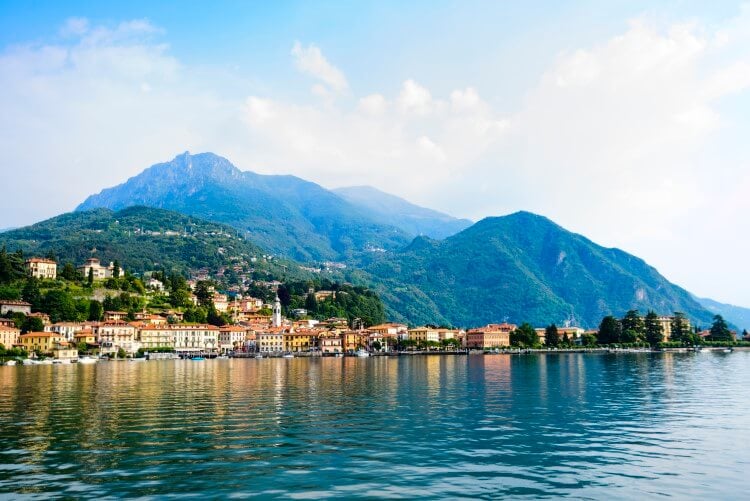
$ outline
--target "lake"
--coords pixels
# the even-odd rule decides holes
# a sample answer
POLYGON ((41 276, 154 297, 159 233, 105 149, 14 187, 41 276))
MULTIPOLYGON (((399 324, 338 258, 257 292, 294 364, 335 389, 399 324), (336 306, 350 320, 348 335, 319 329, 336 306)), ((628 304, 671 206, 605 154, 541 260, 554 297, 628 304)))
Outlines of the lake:
POLYGON ((355 358, 116 362, 89 365, 0 367, 0 494, 35 497, 89 497, 149 496, 339 498, 368 497, 416 498, 568 497, 598 499, 674 497, 735 498, 748 495, 750 456, 750 351, 728 353, 491 355, 355 358))

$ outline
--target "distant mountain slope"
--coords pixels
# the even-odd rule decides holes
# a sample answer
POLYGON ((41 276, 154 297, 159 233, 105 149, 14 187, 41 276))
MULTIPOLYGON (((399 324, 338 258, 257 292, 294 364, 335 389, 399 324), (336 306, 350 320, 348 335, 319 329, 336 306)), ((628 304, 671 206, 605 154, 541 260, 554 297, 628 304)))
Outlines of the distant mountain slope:
MULTIPOLYGON (((234 228, 165 210, 142 207, 130 207, 117 212, 102 209, 64 214, 33 225, 0 234, 0 245, 12 251, 20 248, 27 255, 43 256, 50 252, 54 253, 59 263, 69 262, 80 265, 89 257, 98 257, 103 263, 118 260, 126 270, 137 273, 160 269, 185 273, 191 270, 206 268, 213 272, 241 261, 258 269, 280 275, 285 263, 273 264, 262 258, 265 252, 248 241, 234 228)), ((289 271, 294 272, 294 266, 289 266, 289 271)))
POLYGON ((332 191, 354 205, 366 210, 373 218, 382 223, 396 226, 411 235, 423 235, 437 239, 442 239, 455 234, 470 226, 472 222, 466 219, 458 219, 440 212, 415 205, 401 198, 381 191, 369 186, 338 187, 332 191))
POLYGON ((726 320, 730 323, 738 327, 740 334, 743 329, 750 331, 750 308, 746 308, 722 303, 706 298, 701 298, 695 297, 695 300, 712 313, 721 315, 726 320))
POLYGON ((561 322, 572 315, 582 327, 596 327, 603 316, 610 314, 621 315, 631 308, 640 309, 644 314, 649 308, 666 315, 679 310, 705 325, 712 315, 693 299, 688 292, 672 284, 642 260, 617 249, 606 249, 581 236, 567 231, 546 218, 523 211, 504 217, 488 218, 441 242, 419 237, 410 246, 395 254, 370 257, 363 267, 371 280, 378 282, 380 294, 393 314, 416 323, 448 323, 462 327, 507 319, 513 322, 529 321, 538 326, 561 322))
POLYGON ((185 153, 166 163, 156 164, 122 184, 89 197, 76 210, 84 210, 104 207, 116 210, 135 205, 163 208, 227 224, 249 232, 252 241, 269 251, 303 261, 344 259, 356 253, 378 248, 393 249, 406 244, 410 237, 398 228, 375 221, 361 210, 337 195, 313 183, 291 176, 272 176, 240 171, 226 159, 211 153, 192 155, 185 153))

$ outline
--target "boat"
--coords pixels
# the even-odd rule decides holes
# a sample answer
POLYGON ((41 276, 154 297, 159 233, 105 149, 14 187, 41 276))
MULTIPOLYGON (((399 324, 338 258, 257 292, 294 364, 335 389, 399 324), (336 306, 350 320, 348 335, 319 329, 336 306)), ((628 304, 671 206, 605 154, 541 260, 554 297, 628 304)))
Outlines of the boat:
POLYGON ((145 362, 147 359, 144 357, 140 358, 129 358, 128 361, 131 362, 145 362))
POLYGON ((357 357, 369 357, 370 355, 370 353, 363 349, 360 349, 356 351, 355 354, 357 357))
POLYGON ((51 359, 44 359, 37 363, 44 365, 51 365, 53 364, 53 360, 51 359))
POLYGON ((339 358, 344 356, 343 353, 336 352, 335 354, 334 352, 334 357, 339 358))
POLYGON ((289 359, 294 358, 294 355, 291 353, 284 353, 282 356, 282 358, 286 358, 289 359))
POLYGON ((195 356, 190 359, 193 361, 204 361, 205 359, 204 357, 200 356, 195 356))
POLYGON ((10 366, 15 366, 17 364, 16 360, 8 360, 5 364, 5 365, 10 366))
POLYGON ((730 353, 734 350, 731 348, 726 348, 722 351, 725 353, 730 353))
POLYGON ((264 358, 262 354, 258 354, 253 358, 258 359, 262 359, 264 358))
POLYGON ((23 360, 23 365, 37 365, 40 363, 35 360, 28 358, 23 360))
POLYGON ((94 364, 98 362, 98 359, 87 356, 86 356, 78 358, 78 363, 81 364, 94 364))
POLYGON ((218 360, 228 360, 229 358, 228 356, 224 355, 220 355, 215 358, 218 360))

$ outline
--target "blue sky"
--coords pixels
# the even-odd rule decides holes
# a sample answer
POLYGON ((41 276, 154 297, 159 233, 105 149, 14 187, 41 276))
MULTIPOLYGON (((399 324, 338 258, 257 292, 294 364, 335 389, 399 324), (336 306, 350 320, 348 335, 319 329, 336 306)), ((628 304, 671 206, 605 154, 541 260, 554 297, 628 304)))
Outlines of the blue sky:
POLYGON ((24 225, 73 209, 85 197, 184 151, 215 151, 245 170, 296 175, 330 187, 367 183, 423 205, 473 219, 525 209, 540 213, 604 245, 620 247, 646 259, 672 280, 698 294, 750 306, 747 211, 750 176, 746 138, 750 132, 750 9, 737 2, 641 1, 579 2, 133 2, 118 4, 107 2, 3 2, 0 6, 0 163, 20 186, 33 186, 37 199, 31 204, 26 190, 8 190, 0 203, 0 227, 24 225), (725 237, 721 245, 706 244, 716 233, 725 237))

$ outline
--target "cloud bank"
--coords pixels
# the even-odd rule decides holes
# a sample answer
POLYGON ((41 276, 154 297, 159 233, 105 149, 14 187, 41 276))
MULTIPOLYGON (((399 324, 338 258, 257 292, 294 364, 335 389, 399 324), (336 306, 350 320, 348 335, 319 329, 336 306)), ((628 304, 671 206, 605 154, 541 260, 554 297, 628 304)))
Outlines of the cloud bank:
POLYGON ((537 211, 603 244, 620 246, 649 260, 670 278, 699 293, 750 305, 750 292, 735 277, 750 275, 744 251, 750 243, 746 218, 750 180, 747 147, 738 133, 750 125, 731 112, 734 101, 746 98, 750 85, 749 16, 746 12, 722 26, 709 28, 696 23, 660 25, 645 18, 633 20, 622 32, 596 45, 562 51, 520 102, 506 103, 476 81, 441 95, 415 77, 405 74, 390 87, 359 95, 343 71, 325 57, 323 48, 311 43, 292 42, 289 63, 299 71, 301 85, 314 81, 311 98, 297 101, 249 88, 239 99, 225 89, 239 85, 233 75, 188 66, 171 55, 164 33, 146 20, 134 20, 111 26, 95 26, 85 19, 71 18, 61 27, 55 43, 8 46, 0 56, 0 131, 3 171, 20 189, 11 189, 0 203, 1 227, 30 223, 72 208, 86 196, 186 149, 221 153, 242 168, 265 173, 292 173, 331 187, 355 184, 370 184, 422 204, 476 219, 523 209, 537 211))

